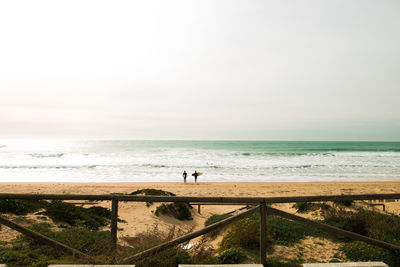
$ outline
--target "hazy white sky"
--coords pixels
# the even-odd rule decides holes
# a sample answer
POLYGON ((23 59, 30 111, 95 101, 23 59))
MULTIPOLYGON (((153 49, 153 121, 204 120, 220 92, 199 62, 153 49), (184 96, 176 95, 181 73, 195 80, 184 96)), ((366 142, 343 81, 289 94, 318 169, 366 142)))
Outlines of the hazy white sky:
POLYGON ((146 138, 199 139, 280 139, 303 140, 400 140, 400 1, 337 0, 291 1, 217 1, 98 1, 16 1, 0 1, 0 137, 146 138))

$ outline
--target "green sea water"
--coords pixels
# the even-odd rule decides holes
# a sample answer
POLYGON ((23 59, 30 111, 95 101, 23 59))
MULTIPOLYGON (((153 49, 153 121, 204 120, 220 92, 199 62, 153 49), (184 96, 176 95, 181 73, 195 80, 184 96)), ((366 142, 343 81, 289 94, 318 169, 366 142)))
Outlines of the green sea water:
POLYGON ((160 141, 148 140, 138 141, 122 140, 92 141, 67 141, 34 143, 36 142, 16 143, 0 142, 0 180, 5 181, 69 181, 73 182, 152 181, 180 181, 183 169, 190 173, 196 170, 204 173, 199 181, 373 181, 400 180, 400 142, 325 142, 275 141, 160 141))

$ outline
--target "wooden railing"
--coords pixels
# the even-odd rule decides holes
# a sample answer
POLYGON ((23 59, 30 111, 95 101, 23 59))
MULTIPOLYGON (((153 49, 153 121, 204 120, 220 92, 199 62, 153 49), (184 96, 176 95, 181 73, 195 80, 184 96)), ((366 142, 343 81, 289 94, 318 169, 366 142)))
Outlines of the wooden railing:
MULTIPOLYGON (((351 200, 377 200, 400 199, 400 194, 374 194, 352 195, 310 196, 286 197, 197 197, 171 196, 143 196, 121 195, 84 195, 42 194, 0 194, 0 199, 63 200, 86 200, 111 201, 111 244, 113 259, 114 262, 117 248, 117 238, 118 206, 119 201, 148 202, 181 202, 194 203, 200 207, 200 205, 250 205, 255 206, 239 214, 216 223, 197 231, 188 234, 152 248, 123 259, 121 263, 132 263, 161 251, 177 245, 199 236, 203 235, 217 228, 222 227, 236 221, 249 216, 255 213, 260 213, 260 263, 266 266, 266 233, 267 225, 266 221, 267 215, 272 215, 279 216, 350 238, 351 239, 358 240, 393 251, 400 252, 400 247, 395 245, 374 239, 321 223, 310 220, 268 206, 266 205, 277 203, 314 202, 351 200)), ((72 248, 34 232, 11 221, 0 215, 0 223, 31 237, 45 244, 67 252, 73 254, 74 256, 86 258, 91 262, 96 263, 95 259, 90 256, 72 248)))

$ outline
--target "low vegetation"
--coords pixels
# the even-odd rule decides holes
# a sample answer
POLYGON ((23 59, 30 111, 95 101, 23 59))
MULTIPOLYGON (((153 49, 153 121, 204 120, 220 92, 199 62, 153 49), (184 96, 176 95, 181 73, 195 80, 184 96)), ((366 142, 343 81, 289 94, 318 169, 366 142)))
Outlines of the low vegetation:
POLYGON ((155 189, 151 189, 147 188, 149 189, 142 189, 135 191, 129 194, 132 195, 137 195, 154 196, 175 196, 175 194, 174 193, 162 190, 155 189))
POLYGON ((334 204, 343 206, 348 207, 349 207, 353 206, 354 202, 353 200, 336 200, 332 202, 334 203, 334 204))
POLYGON ((205 221, 205 226, 209 226, 210 225, 218 222, 233 216, 230 214, 215 214, 211 216, 205 221))
MULTIPOLYGON (((354 211, 346 211, 342 209, 331 209, 324 214, 324 222, 331 225, 353 232, 390 243, 396 245, 400 246, 400 217, 395 215, 387 214, 383 214, 379 212, 369 210, 361 209, 354 211)), ((396 253, 357 241, 354 241, 343 238, 341 240, 345 242, 341 249, 349 260, 379 261, 383 261, 391 266, 400 266, 400 254, 396 253)))
POLYGON ((46 207, 44 212, 40 214, 46 215, 51 218, 54 222, 59 223, 67 223, 71 226, 83 226, 91 230, 97 230, 100 228, 109 224, 111 214, 110 210, 102 207, 92 207, 88 208, 78 207, 71 203, 67 203, 57 200, 50 202, 46 207))
MULTIPOLYGON (((208 218, 205 222, 204 224, 206 227, 233 216, 230 214, 214 214, 208 218)), ((222 231, 228 227, 229 226, 224 226, 226 227, 220 227, 215 229, 207 234, 207 236, 209 236, 212 238, 214 238, 218 236, 221 232, 222 231)))
POLYGON ((307 236, 322 236, 325 234, 319 230, 309 226, 293 221, 279 217, 275 216, 267 216, 267 223, 270 234, 272 238, 272 243, 275 244, 287 246, 292 246, 299 242, 307 236))
POLYGON ((306 213, 315 211, 320 210, 326 210, 330 208, 330 207, 328 204, 324 203, 303 202, 298 202, 293 205, 293 206, 297 211, 299 213, 306 213))
MULTIPOLYGON (((47 266, 51 263, 63 263, 73 261, 79 261, 79 259, 72 258, 72 256, 54 248, 44 245, 33 239, 22 235, 11 243, 11 246, 3 247, 0 250, 0 261, 10 267, 15 267, 32 266, 36 267, 47 266)), ((52 229, 50 224, 46 223, 39 223, 30 227, 30 229, 43 235, 93 256, 104 260, 104 255, 109 255, 110 247, 110 231, 92 231, 88 229, 79 227, 64 229, 60 231, 56 231, 52 229)))
MULTIPOLYGON (((66 203, 59 200, 54 200, 50 202, 39 200, 0 200, 0 213, 9 213, 19 215, 24 215, 42 210, 39 214, 49 216, 55 223, 66 223, 70 226, 83 226, 91 230, 97 230, 101 227, 108 225, 111 214, 110 210, 102 207, 92 207, 88 208, 78 207, 71 203, 66 203)), ((46 218, 42 215, 41 219, 46 218)))
POLYGON ((245 260, 247 259, 246 253, 242 250, 237 248, 232 248, 224 251, 217 256, 217 259, 218 263, 223 264, 234 264, 241 263, 245 260))
MULTIPOLYGON (((139 189, 129 194, 131 195, 135 195, 152 196, 176 196, 174 193, 162 190, 156 189, 147 188, 145 189, 139 189)), ((152 202, 146 202, 146 206, 148 207, 152 205, 154 203, 152 202)))
MULTIPOLYGON (((162 214, 165 215, 171 216, 177 219, 182 220, 192 220, 193 218, 190 211, 192 208, 188 203, 180 202, 176 202, 168 204, 162 204, 155 209, 155 215, 158 216, 162 214)), ((174 193, 162 190, 156 189, 147 188, 145 189, 141 189, 135 191, 129 194, 132 195, 155 196, 176 196, 174 193)), ((154 202, 146 202, 147 207, 151 206, 154 202)))
MULTIPOLYGON (((238 221, 232 224, 231 228, 225 236, 221 242, 220 246, 220 250, 224 250, 232 248, 255 249, 259 248, 259 242, 260 230, 259 223, 260 219, 258 214, 253 214, 251 216, 238 221)), ((270 235, 266 236, 269 241, 271 240, 271 236, 270 235)))
POLYGON ((193 220, 193 218, 191 214, 191 211, 192 207, 187 203, 183 202, 176 202, 174 203, 166 204, 162 204, 158 207, 156 208, 155 215, 158 216, 161 214, 171 216, 179 220, 193 220))
POLYGON ((5 200, 0 200, 0 213, 10 213, 18 215, 27 215, 25 214, 36 212, 46 207, 48 202, 47 201, 39 200, 9 199, 3 199, 5 200))
MULTIPOLYGON (((270 249, 272 249, 272 245, 275 244, 291 246, 307 236, 319 236, 323 234, 322 232, 317 230, 314 228, 289 220, 275 216, 267 216, 267 243, 270 249)), ((259 246, 260 226, 260 218, 258 213, 233 223, 232 227, 224 237, 220 245, 220 249, 237 248, 241 248, 246 250, 250 249, 258 250, 259 246)))

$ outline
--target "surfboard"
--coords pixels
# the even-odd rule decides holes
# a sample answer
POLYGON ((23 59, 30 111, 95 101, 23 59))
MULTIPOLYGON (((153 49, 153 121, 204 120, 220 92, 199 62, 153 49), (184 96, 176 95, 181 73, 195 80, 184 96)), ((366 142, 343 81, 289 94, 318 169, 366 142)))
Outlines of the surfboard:
MULTIPOLYGON (((197 172, 197 176, 201 176, 203 173, 201 172, 197 172)), ((192 176, 195 176, 195 173, 192 173, 192 176)))

